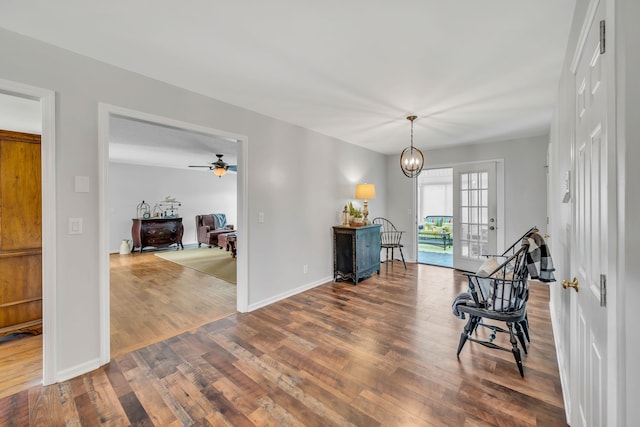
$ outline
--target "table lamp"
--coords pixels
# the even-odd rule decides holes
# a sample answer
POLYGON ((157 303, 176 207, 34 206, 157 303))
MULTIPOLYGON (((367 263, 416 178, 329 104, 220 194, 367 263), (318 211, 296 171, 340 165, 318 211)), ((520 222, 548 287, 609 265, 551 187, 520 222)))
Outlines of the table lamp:
POLYGON ((375 191, 375 184, 370 184, 365 183, 361 184, 357 184, 356 187, 355 198, 358 199, 364 200, 363 205, 363 225, 369 225, 368 216, 368 200, 375 199, 376 196, 375 191))

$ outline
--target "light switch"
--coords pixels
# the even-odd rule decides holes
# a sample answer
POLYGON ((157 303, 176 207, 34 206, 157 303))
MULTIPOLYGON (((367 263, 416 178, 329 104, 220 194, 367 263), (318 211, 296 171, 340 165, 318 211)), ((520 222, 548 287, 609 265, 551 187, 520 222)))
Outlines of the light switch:
POLYGON ((72 235, 73 234, 82 234, 83 232, 83 219, 81 218, 69 218, 68 227, 68 234, 72 235))
POLYGON ((90 187, 90 181, 88 176, 75 176, 74 181, 74 191, 77 193, 89 193, 90 187))
POLYGON ((264 212, 259 212, 258 215, 258 223, 264 223, 264 212))

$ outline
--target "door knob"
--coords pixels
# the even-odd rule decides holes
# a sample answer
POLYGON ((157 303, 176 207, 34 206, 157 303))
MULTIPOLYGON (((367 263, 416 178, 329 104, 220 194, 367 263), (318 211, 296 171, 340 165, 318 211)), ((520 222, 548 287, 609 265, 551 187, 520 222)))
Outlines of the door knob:
POLYGON ((568 288, 569 287, 574 288, 576 292, 579 292, 579 283, 576 277, 574 277, 572 282, 567 281, 566 279, 562 280, 562 285, 564 289, 568 288))
POLYGON ((489 226, 489 230, 495 230, 495 227, 493 226, 489 226))

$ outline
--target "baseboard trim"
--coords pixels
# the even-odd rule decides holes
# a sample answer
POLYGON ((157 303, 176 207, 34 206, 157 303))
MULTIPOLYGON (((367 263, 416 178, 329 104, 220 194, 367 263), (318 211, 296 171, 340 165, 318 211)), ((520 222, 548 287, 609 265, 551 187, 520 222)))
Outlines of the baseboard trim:
POLYGON ((248 306, 248 311, 250 312, 263 307, 295 295, 331 281, 333 280, 333 276, 329 276, 316 281, 312 282, 293 289, 289 291, 282 293, 261 301, 255 303, 248 306))
POLYGON ((560 335, 558 329, 559 322, 556 316, 555 306, 553 303, 553 299, 550 299, 549 305, 549 309, 556 353, 557 362, 560 376, 563 400, 565 411, 566 422, 569 423, 571 412, 571 404, 569 384, 569 375, 565 368, 566 365, 564 364, 558 349, 565 347, 560 346, 560 335))
POLYGON ((97 358, 86 362, 64 370, 57 372, 56 377, 56 382, 60 382, 68 380, 87 373, 94 370, 99 368, 101 366, 99 357, 97 358))

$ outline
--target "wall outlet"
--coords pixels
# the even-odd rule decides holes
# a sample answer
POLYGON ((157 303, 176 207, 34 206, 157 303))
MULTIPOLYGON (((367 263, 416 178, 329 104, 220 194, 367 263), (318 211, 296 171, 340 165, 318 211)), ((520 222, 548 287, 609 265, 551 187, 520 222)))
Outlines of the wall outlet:
POLYGON ((308 266, 309 265, 305 264, 303 266, 303 273, 306 274, 308 273, 308 266))

